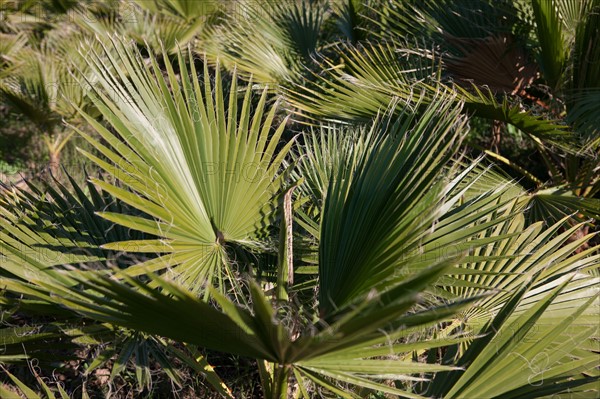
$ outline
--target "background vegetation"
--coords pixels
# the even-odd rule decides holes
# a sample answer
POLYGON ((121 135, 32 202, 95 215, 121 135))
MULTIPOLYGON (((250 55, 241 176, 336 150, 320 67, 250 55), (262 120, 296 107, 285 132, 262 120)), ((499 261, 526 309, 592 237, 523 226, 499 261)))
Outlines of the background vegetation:
POLYGON ((471 0, 257 1, 147 0, 84 2, 65 0, 0 0, 0 335, 0 397, 224 397, 465 398, 598 397, 600 375, 598 329, 600 179, 600 0, 471 0))

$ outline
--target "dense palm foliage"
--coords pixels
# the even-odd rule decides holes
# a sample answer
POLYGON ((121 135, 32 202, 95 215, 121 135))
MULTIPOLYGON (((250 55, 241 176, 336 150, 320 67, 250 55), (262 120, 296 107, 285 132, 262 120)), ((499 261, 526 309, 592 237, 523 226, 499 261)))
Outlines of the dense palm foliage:
POLYGON ((351 1, 227 2, 158 0, 88 4, 66 1, 0 2, 0 90, 5 108, 29 121, 46 148, 50 174, 0 187, 1 397, 343 397, 469 398, 598 397, 600 247, 596 235, 600 206, 598 110, 600 3, 596 0, 351 1), (537 169, 503 153, 505 140, 522 137, 537 169), (60 154, 77 137, 77 160, 86 159, 85 169, 66 166, 60 154))

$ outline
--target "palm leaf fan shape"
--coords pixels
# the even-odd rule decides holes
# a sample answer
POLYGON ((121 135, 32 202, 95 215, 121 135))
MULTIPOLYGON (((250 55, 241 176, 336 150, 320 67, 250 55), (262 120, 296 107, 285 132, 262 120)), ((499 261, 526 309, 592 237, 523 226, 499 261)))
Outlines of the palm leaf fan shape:
POLYGON ((276 148, 286 123, 273 126, 277 105, 273 106, 265 117, 266 92, 262 92, 251 121, 250 112, 252 92, 249 86, 240 100, 234 75, 226 102, 218 67, 214 87, 206 63, 203 72, 204 82, 199 81, 194 58, 190 52, 187 57, 180 50, 177 60, 180 73, 176 73, 165 53, 163 59, 167 72, 163 75, 154 57, 144 64, 139 53, 117 39, 113 39, 116 56, 106 48, 103 55, 95 53, 89 62, 97 77, 95 104, 114 129, 116 135, 86 114, 82 114, 110 146, 105 145, 86 133, 79 131, 108 161, 82 151, 89 158, 108 173, 119 180, 124 187, 97 180, 93 182, 124 202, 152 217, 146 218, 107 212, 100 214, 110 221, 157 236, 155 240, 127 241, 104 245, 110 249, 161 254, 158 258, 130 268, 127 273, 132 276, 169 269, 177 279, 191 289, 199 291, 204 284, 223 277, 222 268, 232 276, 227 254, 229 243, 261 250, 264 246, 261 236, 274 216, 272 200, 282 186, 281 162, 292 143, 276 148), (110 65, 123 65, 117 72, 110 72, 110 65))

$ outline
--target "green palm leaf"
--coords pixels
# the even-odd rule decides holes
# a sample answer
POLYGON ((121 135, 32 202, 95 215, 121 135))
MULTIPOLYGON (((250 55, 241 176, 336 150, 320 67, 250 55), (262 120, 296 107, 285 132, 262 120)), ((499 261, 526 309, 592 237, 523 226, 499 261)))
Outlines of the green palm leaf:
POLYGON ((211 1, 183 0, 164 0, 140 1, 136 0, 135 3, 141 7, 155 13, 163 12, 183 19, 189 21, 204 18, 219 10, 217 4, 211 1))
POLYGON ((398 119, 386 126, 386 134, 373 135, 373 149, 362 156, 353 175, 351 168, 341 168, 331 181, 323 211, 320 239, 321 243, 319 258, 320 292, 320 305, 326 313, 336 307, 347 305, 351 300, 375 287, 381 287, 396 271, 398 266, 393 259, 401 259, 403 253, 410 253, 409 247, 416 244, 435 217, 435 209, 443 192, 442 186, 434 184, 444 164, 448 161, 453 143, 451 132, 460 125, 459 108, 452 105, 452 99, 443 96, 421 114, 411 114, 406 108, 398 119))
POLYGON ((178 279, 198 292, 205 283, 224 277, 223 268, 232 277, 226 251, 231 243, 261 250, 265 245, 261 238, 274 216, 275 207, 270 203, 282 186, 281 163, 291 144, 276 148, 286 123, 271 131, 277 106, 272 107, 264 119, 266 92, 262 94, 251 121, 250 116, 251 88, 246 90, 239 110, 235 75, 229 93, 229 100, 226 106, 220 74, 217 69, 215 86, 211 87, 209 70, 205 66, 203 86, 196 78, 197 74, 192 55, 187 58, 179 52, 178 63, 181 73, 177 75, 165 54, 164 61, 167 66, 167 77, 163 76, 155 60, 151 58, 151 66, 142 64, 136 53, 117 41, 113 41, 118 55, 105 54, 109 64, 99 55, 89 58, 99 83, 95 104, 104 116, 113 126, 118 135, 113 134, 87 114, 82 114, 110 146, 105 146, 86 133, 80 132, 109 162, 86 152, 82 152, 132 191, 126 190, 110 183, 94 180, 99 187, 155 219, 110 213, 101 213, 107 220, 157 236, 157 241, 128 241, 104 245, 109 249, 162 254, 157 258, 130 269, 128 273, 134 275, 171 268, 178 279), (112 65, 122 65, 129 74, 110 72, 112 65))
POLYGON ((533 9, 534 13, 538 36, 541 47, 540 51, 542 61, 541 65, 544 71, 544 74, 551 87, 557 87, 562 76, 565 62, 567 55, 567 47, 563 36, 562 27, 563 26, 558 13, 556 0, 548 1, 533 0, 531 4, 533 9))
MULTIPOLYGON (((40 277, 27 282, 9 284, 10 290, 16 290, 42 300, 51 300, 89 318, 168 337, 219 351, 269 360, 284 367, 292 367, 304 375, 314 373, 348 381, 359 386, 378 387, 388 391, 400 392, 373 381, 381 377, 382 372, 407 380, 415 379, 412 374, 454 369, 449 366, 423 364, 414 362, 398 362, 377 357, 424 347, 438 347, 444 343, 435 340, 364 352, 364 350, 410 334, 406 327, 422 328, 433 324, 464 307, 467 303, 431 309, 415 315, 404 315, 417 299, 417 293, 445 270, 447 264, 441 264, 416 274, 398 289, 390 305, 382 307, 378 297, 366 298, 365 307, 351 311, 330 327, 323 329, 315 335, 307 334, 293 342, 289 333, 278 318, 272 306, 256 284, 251 283, 253 313, 236 305, 216 291, 211 290, 219 310, 192 295, 186 289, 153 275, 149 276, 162 291, 155 290, 122 274, 123 281, 96 275, 77 280, 81 285, 76 289, 66 286, 47 271, 40 270, 40 277), (355 357, 375 357, 361 361, 347 359, 355 357), (340 361, 346 362, 344 369, 340 370, 340 361), (378 312, 364 312, 370 308, 378 312), (392 327, 387 333, 381 331, 392 327)), ((10 281, 3 278, 0 283, 6 284, 10 281)))
MULTIPOLYGON (((527 285, 514 294, 510 298, 494 318, 487 323, 480 331, 485 336, 476 340, 458 361, 458 365, 469 365, 465 372, 459 371, 438 374, 429 386, 428 395, 463 398, 481 395, 507 398, 530 394, 537 395, 536 390, 540 387, 549 394, 565 391, 588 384, 596 379, 586 377, 580 373, 592 368, 596 363, 594 352, 588 352, 582 356, 574 356, 578 343, 597 334, 597 326, 589 326, 583 329, 578 329, 577 340, 560 340, 560 334, 572 326, 574 321, 597 300, 597 293, 581 298, 577 304, 571 304, 572 315, 566 322, 555 324, 538 323, 544 313, 569 285, 568 279, 538 298, 526 311, 519 314, 513 313, 529 289, 527 285)), ((594 281, 587 284, 589 288, 598 282, 594 281)), ((535 277, 528 285, 534 284, 535 277)))
POLYGON ((266 2, 240 3, 235 18, 226 19, 222 25, 209 30, 205 38, 201 40, 198 51, 213 60, 217 60, 230 69, 237 68, 245 78, 252 77, 255 82, 275 88, 277 84, 283 84, 289 80, 297 80, 304 71, 304 65, 310 65, 311 57, 319 46, 322 25, 325 18, 324 8, 307 1, 276 3, 266 2))
POLYGON ((85 32, 103 39, 107 39, 116 33, 128 38, 135 40, 140 47, 145 47, 156 55, 161 55, 163 47, 170 54, 176 54, 179 47, 184 46, 193 41, 209 23, 215 8, 206 2, 193 9, 180 8, 176 1, 171 2, 167 1, 161 2, 137 1, 125 3, 120 2, 117 7, 117 17, 112 19, 100 18, 89 18, 88 14, 84 12, 74 14, 74 22, 85 32), (196 13, 207 15, 195 17, 196 13))
POLYGON ((424 50, 413 50, 409 44, 389 42, 372 43, 356 48, 346 44, 337 48, 337 56, 341 61, 323 58, 321 62, 321 72, 316 78, 316 83, 308 84, 298 84, 284 90, 293 106, 307 116, 334 121, 363 121, 372 118, 394 100, 408 101, 425 104, 431 103, 438 93, 458 93, 455 100, 464 102, 465 110, 481 117, 510 123, 529 135, 567 150, 574 152, 572 134, 568 131, 568 127, 557 122, 536 116, 530 112, 522 111, 520 104, 511 104, 506 96, 499 101, 491 91, 479 89, 475 86, 468 90, 456 85, 449 85, 442 82, 440 65, 434 53, 424 50))

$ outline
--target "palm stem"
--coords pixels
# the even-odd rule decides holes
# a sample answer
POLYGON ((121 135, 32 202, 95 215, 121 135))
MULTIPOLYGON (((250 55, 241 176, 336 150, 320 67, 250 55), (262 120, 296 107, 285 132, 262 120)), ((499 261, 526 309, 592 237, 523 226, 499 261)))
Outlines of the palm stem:
POLYGON ((288 395, 287 394, 289 383, 290 371, 290 367, 286 365, 277 365, 274 371, 273 386, 271 391, 273 399, 287 399, 288 395))
POLYGON ((272 373, 269 369, 267 361, 261 359, 257 359, 257 364, 260 378, 263 391, 265 397, 274 397, 271 395, 272 387, 272 373))

